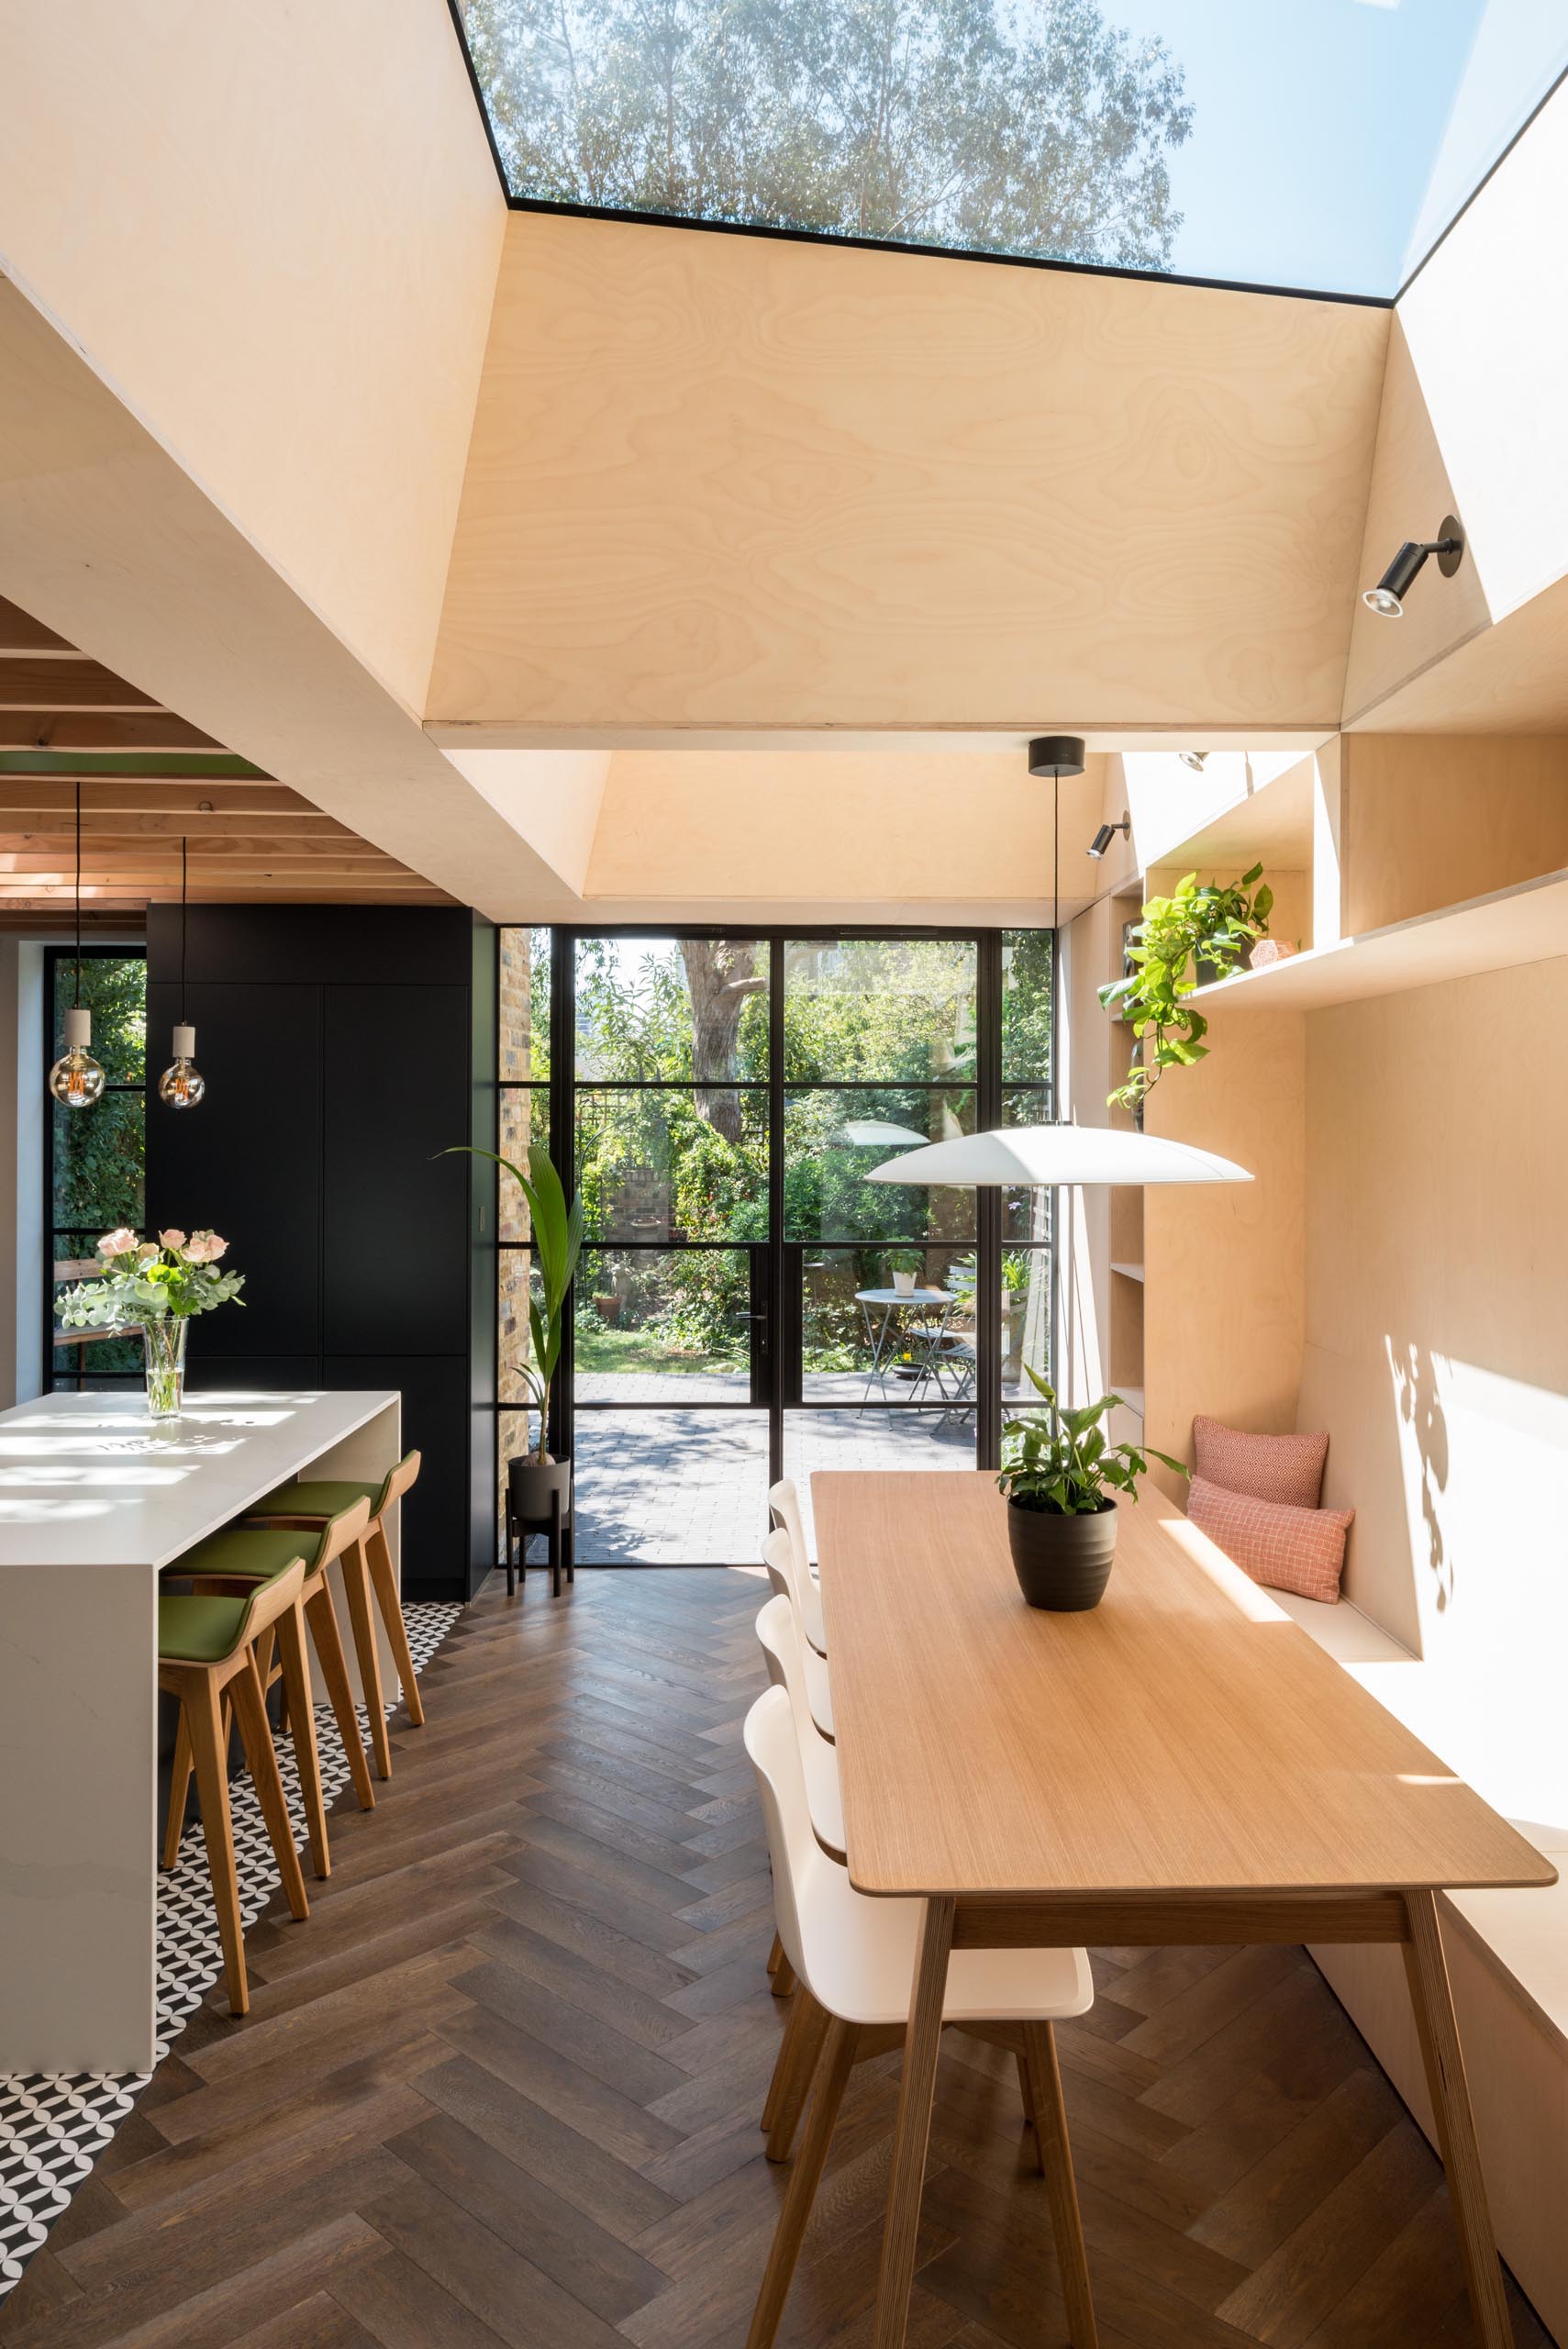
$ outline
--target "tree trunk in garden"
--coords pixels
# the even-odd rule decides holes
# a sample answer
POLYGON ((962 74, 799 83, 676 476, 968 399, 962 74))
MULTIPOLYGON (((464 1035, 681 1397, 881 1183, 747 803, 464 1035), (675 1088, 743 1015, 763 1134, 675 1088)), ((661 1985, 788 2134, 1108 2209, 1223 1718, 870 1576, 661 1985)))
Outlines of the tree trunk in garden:
POLYGON ((719 1090, 695 1092, 697 1113, 733 1146, 741 1140, 741 1105, 736 1083, 739 1024, 746 999, 768 986, 766 973, 758 974, 756 941, 683 939, 679 942, 692 1007, 694 1085, 719 1090))

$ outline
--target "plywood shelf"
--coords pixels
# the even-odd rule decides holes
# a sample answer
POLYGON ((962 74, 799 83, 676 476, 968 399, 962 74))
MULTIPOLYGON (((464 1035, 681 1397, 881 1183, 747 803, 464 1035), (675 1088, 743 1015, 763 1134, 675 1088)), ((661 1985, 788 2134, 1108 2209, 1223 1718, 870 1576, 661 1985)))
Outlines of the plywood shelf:
POLYGON ((1195 990, 1188 1001, 1207 1014, 1215 1005, 1242 1010, 1312 1009, 1350 1003, 1462 977, 1568 955, 1568 872, 1558 873, 1351 938, 1195 990))
POLYGON ((1141 1284, 1145 1277, 1145 1268, 1141 1263, 1121 1262, 1112 1260, 1110 1268, 1113 1273, 1141 1284))

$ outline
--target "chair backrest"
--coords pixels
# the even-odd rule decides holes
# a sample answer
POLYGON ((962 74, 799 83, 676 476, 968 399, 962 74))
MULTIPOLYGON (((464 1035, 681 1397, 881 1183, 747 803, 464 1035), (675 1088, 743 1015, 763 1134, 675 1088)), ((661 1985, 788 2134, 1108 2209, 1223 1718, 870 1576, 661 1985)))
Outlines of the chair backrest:
POLYGON ((368 1497, 362 1497, 323 1525, 308 1565, 308 1571, 313 1574, 328 1565, 363 1535, 371 1518, 371 1504, 368 1497))
POLYGON ((768 1665, 770 1681, 786 1691, 797 1737, 821 1740, 811 1715, 805 1680, 804 1642, 788 1596, 775 1595, 764 1606, 756 1619, 756 1631, 768 1665))
POLYGON ((422 1456, 418 1449, 408 1451, 389 1472, 371 1513, 373 1518, 379 1520, 385 1510, 403 1497, 417 1481, 421 1468, 422 1456))
POLYGON ((306 1573, 306 1561, 300 1555, 282 1571, 255 1585, 232 1653, 256 1639, 301 1598, 306 1573))
POLYGON ((771 1687, 755 1701, 745 1720, 743 1733, 746 1749, 757 1776, 773 1881, 775 1920, 781 1943, 796 1974, 811 1987, 811 1972, 806 1961, 801 1917, 811 1902, 813 1884, 821 1872, 833 1867, 814 1836, 789 1697, 783 1688, 771 1687))
POLYGON ((789 1534, 798 1569, 802 1575, 809 1575, 810 1564, 797 1489, 792 1478, 780 1478, 770 1489, 767 1497, 775 1526, 784 1528, 789 1534))
POLYGON ((820 1590, 806 1571, 797 1564, 794 1543, 786 1529, 780 1526, 766 1537, 763 1554, 774 1589, 788 1597, 801 1637, 826 1653, 820 1590))

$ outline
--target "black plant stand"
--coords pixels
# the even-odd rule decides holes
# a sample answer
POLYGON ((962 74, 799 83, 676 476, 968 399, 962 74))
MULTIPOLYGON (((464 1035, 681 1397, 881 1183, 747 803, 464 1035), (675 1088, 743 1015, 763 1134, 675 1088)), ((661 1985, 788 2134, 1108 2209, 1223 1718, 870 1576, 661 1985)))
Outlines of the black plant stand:
POLYGON ((550 1486, 548 1516, 528 1499, 528 1473, 535 1464, 525 1461, 509 1462, 505 1514, 505 1566, 508 1597, 514 1594, 517 1580, 526 1584, 526 1542, 529 1534, 543 1532, 548 1539, 548 1564, 552 1582, 552 1596, 560 1597, 563 1566, 568 1584, 574 1584, 574 1508, 570 1482, 564 1494, 559 1482, 550 1486))

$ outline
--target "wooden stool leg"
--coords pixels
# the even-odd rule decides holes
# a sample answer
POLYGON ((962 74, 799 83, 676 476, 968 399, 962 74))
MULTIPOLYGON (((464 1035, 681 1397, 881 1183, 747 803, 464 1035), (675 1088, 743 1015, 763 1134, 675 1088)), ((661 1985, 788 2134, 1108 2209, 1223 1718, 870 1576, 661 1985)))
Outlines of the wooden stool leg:
POLYGON ((306 1813, 313 1872, 320 1879, 330 1874, 329 1849, 306 1654, 303 1608, 297 1604, 279 1619, 278 1630, 286 1707, 292 1725, 291 1735, 306 1813))
POLYGON ((389 1547, 379 1520, 369 1531, 365 1545, 370 1575, 380 1612, 397 1666, 402 1695, 410 1725, 422 1726, 425 1719, 389 1547))
POLYGON ((373 1809, 374 1797, 330 1593, 323 1579, 305 1602, 305 1609, 361 1809, 373 1809))
POLYGON ((371 1742, 378 1775, 384 1782, 392 1775, 392 1758, 381 1676, 379 1656, 363 1543, 350 1542, 339 1560, 369 1721, 371 1742))
POLYGON ((1067 2311, 1072 2349, 1095 2349, 1097 2332, 1074 2178, 1059 2063, 1052 2027, 1049 2023, 1024 2025, 1025 2052, 1036 2130, 1067 2311))
POLYGON ((902 2349, 906 2335, 942 2023, 942 2014, 955 1915, 952 1898, 928 1898, 915 1978, 908 2033, 906 2043, 873 2329, 873 2349, 902 2349))
POLYGON ((829 2020, 819 2075, 801 2149, 780 2215, 747 2339, 746 2349, 772 2349, 807 2225, 854 2055, 855 2027, 834 2017, 829 2020))
POLYGON ((779 2082, 777 2098, 764 2151, 769 2161, 779 2163, 788 2159, 802 2110, 805 2106, 831 2019, 802 1984, 786 2038, 788 2066, 779 2082))
POLYGON ((182 1714, 188 1720, 193 1759, 231 2012, 239 2017, 249 2012, 249 2000, 228 1784, 228 1740, 215 1673, 195 1671, 181 1676, 182 1714))
POLYGON ((183 1821, 194 1763, 192 1742, 185 1707, 181 1703, 172 1765, 161 1865, 168 1871, 177 1866, 183 1838, 183 1821))
POLYGON ((1411 1938, 1402 1945, 1410 1996, 1478 2340, 1484 2349, 1511 2349, 1513 2334, 1491 2221, 1440 1927, 1436 1895, 1425 1890, 1404 1895, 1411 1938))
POLYGON ((284 1791, 254 1653, 247 1650, 242 1664, 228 1684, 250 1771, 292 1914, 300 1921, 309 1916, 308 1902, 284 1791))

